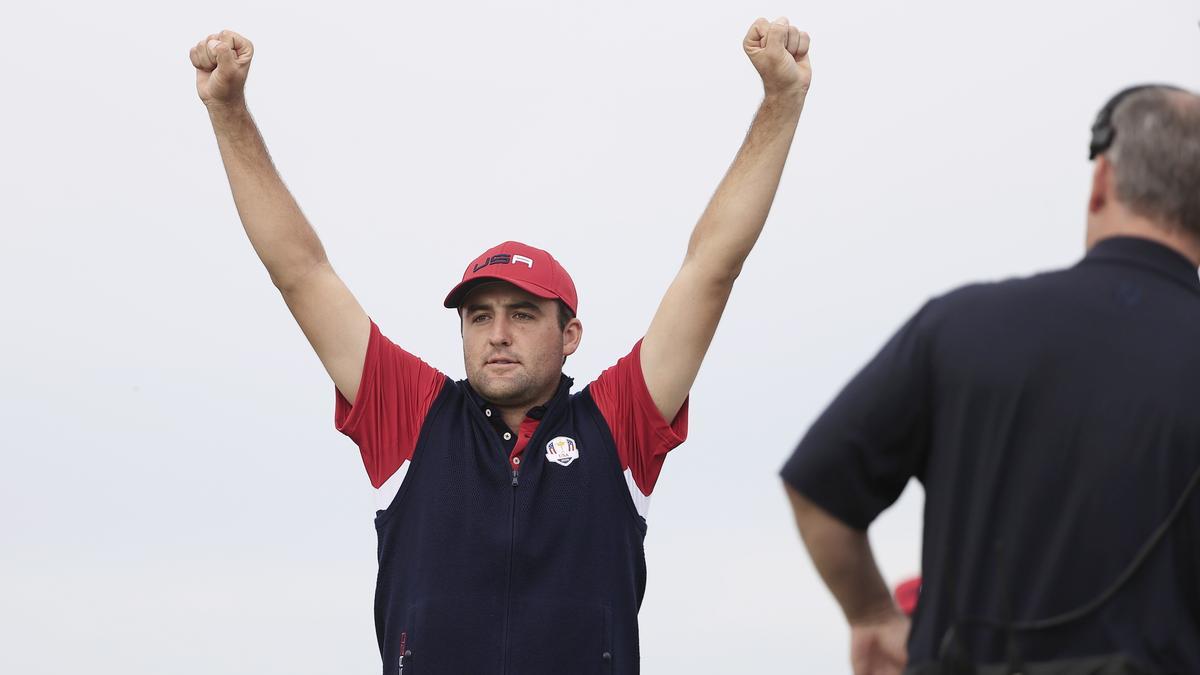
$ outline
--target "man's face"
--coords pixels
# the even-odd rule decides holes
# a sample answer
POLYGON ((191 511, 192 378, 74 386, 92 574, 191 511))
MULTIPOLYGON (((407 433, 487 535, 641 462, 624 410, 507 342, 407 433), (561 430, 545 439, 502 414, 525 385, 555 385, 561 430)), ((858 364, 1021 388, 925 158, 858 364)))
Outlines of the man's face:
POLYGON ((460 309, 465 367, 469 383, 485 398, 494 404, 506 406, 532 406, 544 403, 551 398, 558 385, 564 357, 574 353, 579 343, 582 329, 578 319, 571 319, 565 329, 560 328, 557 301, 539 298, 503 281, 479 285, 466 296, 460 309))

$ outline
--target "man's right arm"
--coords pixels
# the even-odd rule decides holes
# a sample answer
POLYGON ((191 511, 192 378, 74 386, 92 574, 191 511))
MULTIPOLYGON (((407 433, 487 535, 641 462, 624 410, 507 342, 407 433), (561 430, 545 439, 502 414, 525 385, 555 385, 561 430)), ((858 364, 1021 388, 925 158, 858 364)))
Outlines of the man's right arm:
POLYGON ((243 37, 229 30, 202 39, 191 51, 191 60, 196 69, 198 94, 207 107, 242 224, 258 256, 340 393, 351 403, 355 402, 370 334, 370 319, 330 264, 320 241, 277 172, 244 100, 244 86, 253 54, 253 45, 243 37))
POLYGON ((900 674, 907 664, 907 642, 911 622, 896 606, 878 568, 866 532, 854 529, 822 509, 792 487, 785 484, 796 522, 804 543, 820 576, 843 610, 851 631, 851 653, 852 669, 855 675, 900 674))
POLYGON ((799 531, 817 569, 843 610, 851 629, 851 656, 854 675, 901 673, 906 665, 909 621, 896 606, 877 566, 866 532, 870 523, 899 497, 912 476, 921 474, 930 434, 934 363, 931 344, 935 319, 930 302, 901 328, 874 358, 857 374, 813 424, 781 471, 799 531))

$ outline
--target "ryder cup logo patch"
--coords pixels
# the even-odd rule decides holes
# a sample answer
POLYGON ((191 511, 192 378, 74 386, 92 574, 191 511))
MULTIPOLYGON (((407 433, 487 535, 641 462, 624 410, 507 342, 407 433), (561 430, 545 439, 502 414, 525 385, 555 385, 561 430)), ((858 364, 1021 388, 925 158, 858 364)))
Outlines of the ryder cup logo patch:
POLYGON ((579 457, 579 452, 574 440, 568 437, 559 436, 547 443, 546 449, 546 456, 547 460, 566 467, 579 457))

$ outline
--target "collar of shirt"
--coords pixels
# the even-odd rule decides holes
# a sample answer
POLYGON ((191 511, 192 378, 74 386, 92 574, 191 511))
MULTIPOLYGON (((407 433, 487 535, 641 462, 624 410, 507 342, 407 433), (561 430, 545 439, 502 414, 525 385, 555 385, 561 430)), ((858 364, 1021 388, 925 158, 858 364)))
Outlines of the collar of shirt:
MULTIPOLYGON (((519 467, 521 455, 548 409, 550 402, 529 408, 516 433, 508 428, 499 412, 494 405, 485 399, 467 382, 466 388, 473 403, 477 405, 498 435, 502 445, 508 453, 511 466, 515 470, 519 467)), ((559 393, 565 385, 568 391, 574 380, 564 375, 560 378, 559 393)))
POLYGON ((1084 262, 1100 261, 1134 265, 1145 268, 1173 279, 1196 291, 1200 291, 1200 275, 1196 266, 1182 254, 1166 245, 1146 239, 1134 237, 1113 237, 1101 241, 1094 245, 1085 257, 1084 262))

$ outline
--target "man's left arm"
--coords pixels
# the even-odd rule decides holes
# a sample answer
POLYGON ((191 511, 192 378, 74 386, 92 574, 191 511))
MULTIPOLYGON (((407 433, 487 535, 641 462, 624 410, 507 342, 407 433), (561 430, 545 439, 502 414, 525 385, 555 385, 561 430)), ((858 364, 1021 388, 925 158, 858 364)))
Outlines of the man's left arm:
POLYGON ((750 27, 742 46, 764 82, 764 99, 740 149, 692 233, 683 265, 665 294, 641 345, 641 363, 646 385, 655 405, 667 421, 673 419, 684 403, 712 339, 734 283, 762 229, 773 201, 811 81, 811 69, 808 57, 809 37, 782 18, 772 23, 760 18, 750 27))

